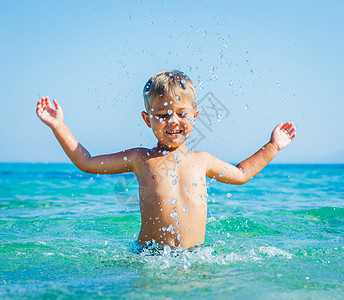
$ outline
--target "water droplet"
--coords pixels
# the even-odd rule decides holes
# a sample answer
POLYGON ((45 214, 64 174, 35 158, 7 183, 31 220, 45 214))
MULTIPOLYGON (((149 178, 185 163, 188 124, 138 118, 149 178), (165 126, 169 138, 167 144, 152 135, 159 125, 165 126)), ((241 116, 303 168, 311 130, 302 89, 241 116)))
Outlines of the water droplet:
POLYGON ((168 245, 164 245, 164 249, 163 252, 164 250, 164 255, 169 255, 170 254, 172 250, 171 249, 168 245))
POLYGON ((276 85, 279 86, 280 82, 279 84, 279 81, 276 81, 276 85))
POLYGON ((168 102, 164 102, 164 106, 167 106, 168 104, 168 102))
POLYGON ((218 80, 218 76, 214 74, 211 76, 211 80, 217 81, 218 80))
POLYGON ((160 123, 164 121, 163 118, 160 118, 159 121, 160 123))
MULTIPOLYGON (((176 212, 173 212, 169 215, 173 218, 178 219, 178 216, 176 212)), ((170 226, 171 226, 171 225, 170 224, 170 226)))
POLYGON ((175 151, 174 154, 174 159, 177 160, 178 160, 178 153, 179 155, 178 151, 175 151))
POLYGON ((163 156, 164 154, 164 156, 170 153, 169 152, 169 151, 164 150, 162 153, 163 156))
POLYGON ((166 230, 171 233, 174 234, 175 232, 173 228, 173 226, 171 223, 168 228, 166 230))
POLYGON ((127 157, 122 158, 125 160, 123 161, 127 161, 127 157))
POLYGON ((246 104, 244 108, 245 110, 249 109, 249 106, 247 105, 246 104))
POLYGON ((203 82, 200 80, 198 80, 198 86, 202 91, 204 87, 203 86, 203 82))
POLYGON ((169 115, 172 115, 173 111, 171 110, 169 110, 167 111, 169 115))
POLYGON ((104 163, 102 160, 101 164, 103 165, 104 163))
POLYGON ((227 193, 227 196, 228 198, 232 196, 230 193, 227 193))
POLYGON ((183 209, 187 214, 189 211, 189 209, 183 205, 183 209))

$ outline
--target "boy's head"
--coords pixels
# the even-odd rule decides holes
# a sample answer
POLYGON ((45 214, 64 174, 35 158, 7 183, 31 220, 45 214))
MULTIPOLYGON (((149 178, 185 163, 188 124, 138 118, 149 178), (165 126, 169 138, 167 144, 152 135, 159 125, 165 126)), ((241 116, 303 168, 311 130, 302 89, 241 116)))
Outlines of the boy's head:
POLYGON ((193 130, 194 123, 199 111, 196 107, 196 103, 195 99, 196 95, 195 88, 192 82, 187 75, 179 71, 164 71, 153 76, 146 84, 143 92, 146 110, 142 112, 142 116, 145 122, 153 131, 160 144, 172 150, 177 148, 183 144, 189 137, 193 130))
POLYGON ((163 71, 158 73, 151 77, 145 85, 143 90, 143 94, 145 107, 147 112, 151 109, 153 101, 161 99, 164 96, 170 96, 178 100, 188 101, 196 110, 196 91, 193 83, 189 77, 184 73, 177 70, 172 71, 163 71))

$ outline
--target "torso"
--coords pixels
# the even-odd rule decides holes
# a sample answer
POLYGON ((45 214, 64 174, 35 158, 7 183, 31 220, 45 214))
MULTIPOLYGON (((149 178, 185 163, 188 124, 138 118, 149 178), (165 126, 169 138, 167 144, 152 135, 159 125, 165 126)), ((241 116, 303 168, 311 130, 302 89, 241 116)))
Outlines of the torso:
POLYGON ((206 167, 204 161, 200 152, 193 152, 177 150, 164 155, 156 150, 150 150, 142 149, 140 156, 140 161, 135 172, 139 182, 140 194, 141 230, 138 239, 139 244, 144 245, 148 242, 154 240, 159 244, 187 248, 203 243, 205 234, 207 206, 206 167))

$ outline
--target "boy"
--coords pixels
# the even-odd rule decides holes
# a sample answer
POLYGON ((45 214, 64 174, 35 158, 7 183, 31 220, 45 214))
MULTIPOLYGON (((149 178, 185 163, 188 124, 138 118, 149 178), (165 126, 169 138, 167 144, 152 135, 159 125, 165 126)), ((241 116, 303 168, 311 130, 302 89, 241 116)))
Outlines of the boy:
POLYGON ((223 183, 242 184, 248 181, 259 172, 274 158, 277 153, 295 138, 295 129, 292 123, 279 124, 273 131, 269 142, 252 156, 235 166, 222 161, 206 152, 200 151, 189 151, 185 143, 192 132, 194 124, 199 112, 195 101, 196 93, 192 81, 183 73, 179 71, 164 71, 153 76, 146 84, 143 92, 146 111, 142 111, 142 118, 158 140, 157 146, 151 149, 141 148, 136 148, 113 154, 92 157, 88 152, 75 138, 64 123, 62 108, 54 98, 55 109, 48 98, 44 97, 37 102, 37 116, 51 128, 62 147, 73 163, 82 171, 97 174, 114 174, 128 172, 134 172, 139 183, 141 222, 141 228, 138 238, 138 243, 143 246, 150 245, 155 242, 163 246, 187 248, 204 243, 207 212, 207 196, 206 177, 213 178, 223 183))

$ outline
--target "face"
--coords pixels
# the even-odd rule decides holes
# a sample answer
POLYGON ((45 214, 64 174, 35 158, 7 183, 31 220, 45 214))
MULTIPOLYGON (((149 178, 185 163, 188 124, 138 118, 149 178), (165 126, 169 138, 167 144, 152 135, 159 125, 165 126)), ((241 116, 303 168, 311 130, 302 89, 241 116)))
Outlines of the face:
POLYGON ((199 111, 194 109, 192 105, 189 101, 182 100, 178 100, 174 97, 170 96, 163 96, 163 97, 153 100, 152 106, 148 113, 142 111, 142 116, 147 125, 152 129, 154 134, 158 140, 160 145, 166 146, 172 150, 183 144, 191 134, 193 129, 194 123, 199 111))

